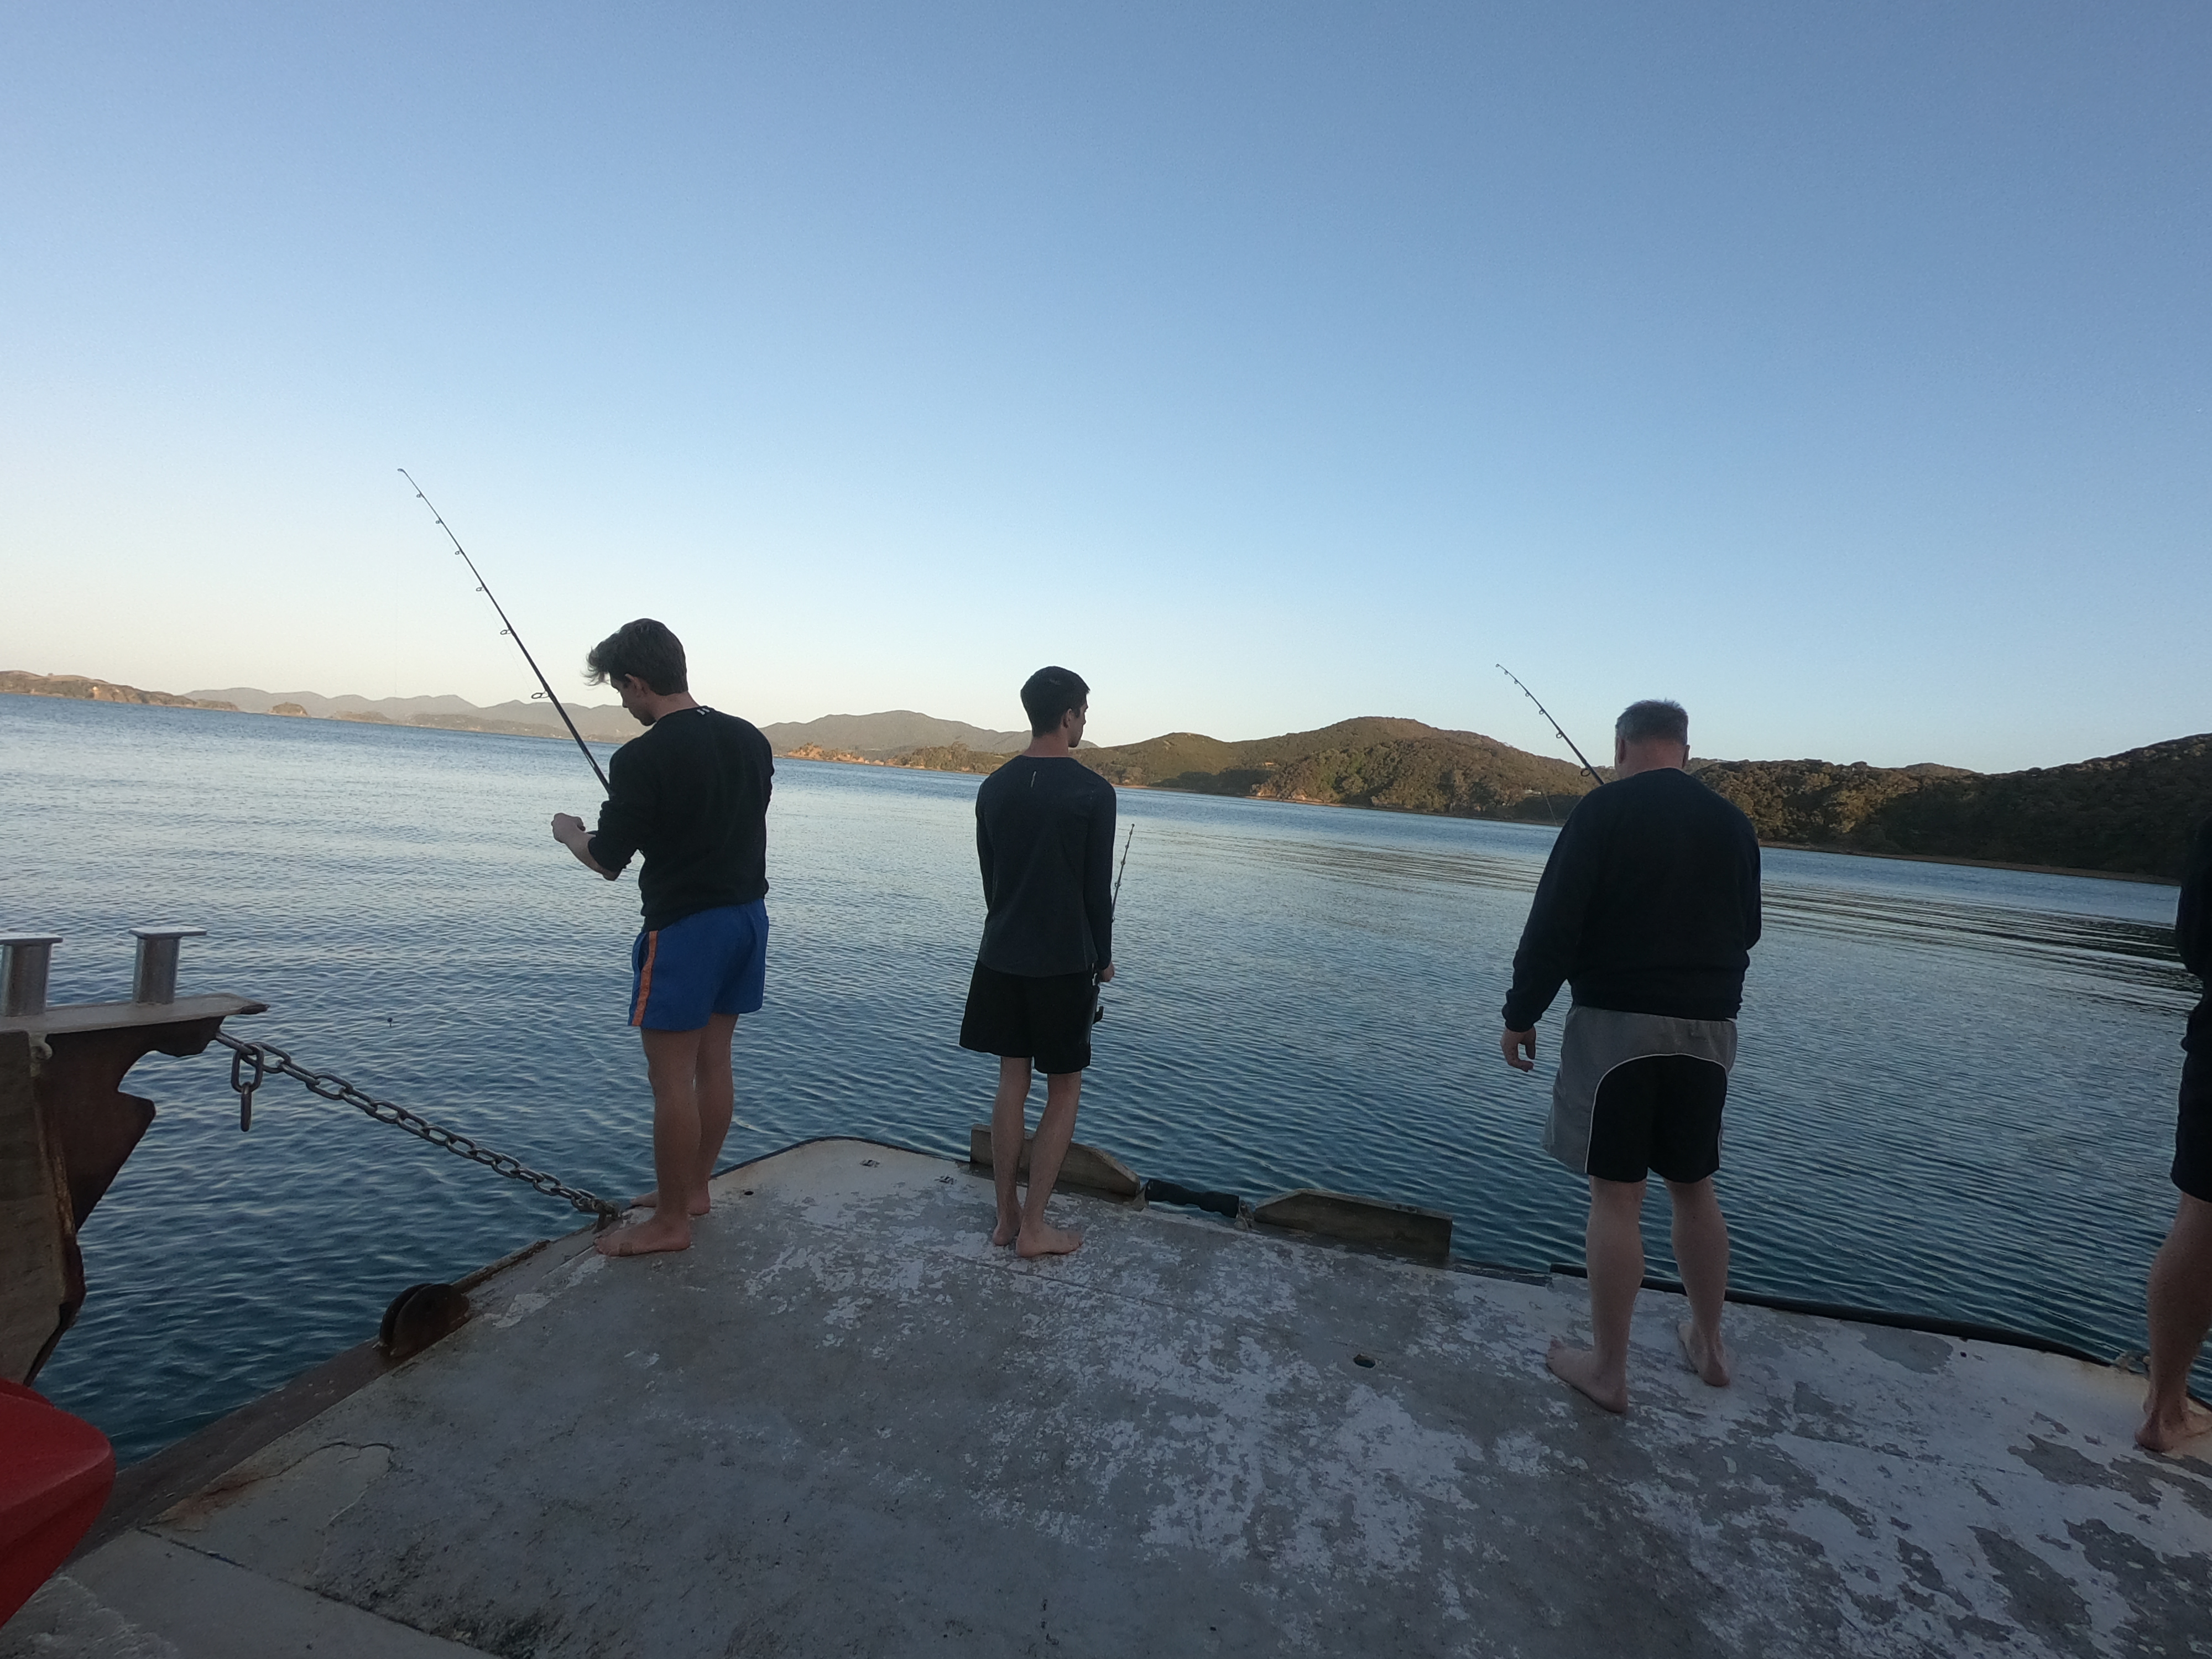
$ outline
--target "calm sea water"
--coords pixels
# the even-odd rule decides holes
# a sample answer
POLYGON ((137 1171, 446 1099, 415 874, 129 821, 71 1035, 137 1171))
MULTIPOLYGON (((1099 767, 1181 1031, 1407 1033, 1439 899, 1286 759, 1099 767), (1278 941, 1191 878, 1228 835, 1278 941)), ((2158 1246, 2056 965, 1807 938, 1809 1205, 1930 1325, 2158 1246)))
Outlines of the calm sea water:
MULTIPOLYGON (((211 933, 185 946, 183 989, 237 991, 272 1005, 243 1027, 571 1182, 613 1196, 649 1186, 648 1092, 624 1008, 635 887, 601 883, 549 839, 553 811, 594 811, 597 790, 572 749, 552 742, 1 696, 0 927, 63 932, 52 983, 57 1001, 126 996, 135 922, 191 921, 211 933)), ((2174 1202, 2166 1178, 2182 1018, 2197 992, 2172 950, 2172 888, 1775 851, 1765 859, 1768 935, 1753 957, 1721 1181, 1745 1288, 2004 1324, 2108 1352, 2142 1346, 2142 1279, 2174 1202)), ((1583 1188, 1540 1151, 1552 1056, 1533 1079, 1507 1071, 1495 1048, 1509 959, 1552 836, 1547 829, 1126 791, 1121 812, 1137 829, 1116 935, 1119 965, 1079 1131, 1147 1173, 1256 1194, 1315 1184, 1449 1210, 1466 1257, 1531 1267, 1582 1259, 1583 1188)), ((284 1082, 270 1085, 241 1136, 223 1052, 142 1062, 127 1087, 159 1102, 160 1116, 82 1236, 91 1297, 40 1383, 137 1459, 371 1334, 389 1297, 412 1281, 449 1279, 577 1219, 565 1208, 284 1082)), ((971 852, 973 776, 781 762, 771 819, 770 1000, 739 1029, 734 1160, 840 1132, 955 1154, 986 1115, 994 1067, 953 1042, 981 908, 971 852)), ((1652 1206, 1651 1271, 1671 1274, 1662 1204, 1652 1206)))

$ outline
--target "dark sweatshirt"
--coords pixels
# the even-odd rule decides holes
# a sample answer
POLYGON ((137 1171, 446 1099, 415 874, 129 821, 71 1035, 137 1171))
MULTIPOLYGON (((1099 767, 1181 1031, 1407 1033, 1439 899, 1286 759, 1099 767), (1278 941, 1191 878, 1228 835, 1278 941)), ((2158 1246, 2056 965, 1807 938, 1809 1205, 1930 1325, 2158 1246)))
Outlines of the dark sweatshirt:
POLYGON ((773 758, 765 736, 743 719, 702 708, 668 713, 616 751, 610 766, 611 793, 588 848, 596 863, 617 874, 641 851, 645 860, 638 879, 646 930, 653 932, 702 909, 753 902, 765 896, 765 815, 772 787, 773 758))
POLYGON ((988 912, 978 961, 993 970, 1029 978, 1094 971, 1111 963, 1111 865, 1117 805, 1113 786, 1073 757, 1035 758, 1017 756, 985 781, 976 797, 977 849, 988 912))
POLYGON ((2187 1019, 2183 1046, 2192 1052, 2212 1041, 2212 817, 2208 817, 2196 830, 2186 860, 2175 923, 2176 944, 2185 968, 2203 982, 2203 995, 2187 1019))
POLYGON ((1514 979, 1503 1013, 1508 1030, 1530 1030, 1568 981, 1577 1005, 1708 1021, 1735 1018, 1750 949, 1760 937, 1759 857, 1756 834, 1741 811, 1696 779, 1677 769, 1662 768, 1605 784, 1578 803, 1556 839, 1513 962, 1514 979))

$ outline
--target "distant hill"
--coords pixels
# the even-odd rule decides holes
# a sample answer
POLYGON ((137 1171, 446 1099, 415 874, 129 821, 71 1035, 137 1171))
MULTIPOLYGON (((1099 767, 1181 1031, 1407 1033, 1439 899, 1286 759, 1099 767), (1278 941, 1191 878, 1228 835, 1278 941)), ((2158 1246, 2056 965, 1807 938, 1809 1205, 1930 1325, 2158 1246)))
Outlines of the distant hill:
POLYGON ((2201 734, 2059 767, 1984 775, 1929 764, 1897 769, 1813 761, 1708 763, 1698 771, 1703 780, 1744 809, 1764 840, 1841 850, 1966 860, 2168 878, 2179 876, 2191 832, 2212 809, 2212 734, 2201 734))
MULTIPOLYGON (((1369 717, 1344 721, 1320 730, 1243 741, 1225 741, 1197 733, 1176 732, 1133 744, 1084 750, 1079 758, 1117 785, 1166 788, 1213 794, 1363 806, 1464 817, 1487 817, 1546 822, 1562 817, 1590 785, 1578 767, 1517 750, 1480 733, 1441 730, 1409 719, 1369 717)), ((900 757, 899 763, 948 770, 994 771, 1006 757, 963 745, 921 748, 900 757)))
MULTIPOLYGON (((220 699, 247 713, 274 713, 279 704, 289 704, 313 718, 361 719, 374 716, 377 722, 517 735, 567 737, 567 732, 550 705, 542 699, 512 701, 482 708, 455 695, 371 699, 354 694, 330 696, 303 691, 273 693, 253 688, 240 687, 192 692, 194 699, 220 699)), ((590 740, 620 744, 642 729, 619 704, 564 703, 581 733, 590 740)))
MULTIPOLYGON (((1989 775, 1930 762, 1895 769, 1817 761, 1692 761, 1691 770, 1745 811, 1764 842, 1789 846, 2165 878, 2177 877, 2192 827, 2212 811, 2212 733, 2056 768, 1989 775)), ((1411 720, 1367 718, 1280 737, 1232 743, 1188 732, 1081 753, 1084 762, 1118 785, 1536 822, 1561 818, 1591 786, 1577 766, 1527 753, 1479 733, 1437 729, 1411 720)), ((918 748, 892 763, 987 774, 1004 763, 1006 755, 952 745, 918 748)))
POLYGON ((154 692, 88 677, 40 675, 25 671, 0 671, 0 693, 51 696, 68 699, 121 702, 144 705, 203 708, 237 712, 240 705, 209 695, 206 701, 199 696, 154 692))
POLYGON ((908 710, 893 710, 869 714, 831 714, 805 722, 779 722, 761 727, 775 752, 782 754, 809 746, 871 759, 884 759, 920 748, 958 745, 984 752, 1011 753, 1025 747, 1031 739, 1028 732, 995 732, 908 710))
POLYGON ((481 711, 457 696, 373 700, 356 695, 331 697, 304 691, 273 693, 250 687, 234 687, 218 690, 200 690, 186 694, 192 698, 224 700, 245 713, 270 713, 282 702, 295 704, 313 718, 330 718, 343 711, 375 711, 398 723, 407 723, 416 713, 473 713, 481 711))

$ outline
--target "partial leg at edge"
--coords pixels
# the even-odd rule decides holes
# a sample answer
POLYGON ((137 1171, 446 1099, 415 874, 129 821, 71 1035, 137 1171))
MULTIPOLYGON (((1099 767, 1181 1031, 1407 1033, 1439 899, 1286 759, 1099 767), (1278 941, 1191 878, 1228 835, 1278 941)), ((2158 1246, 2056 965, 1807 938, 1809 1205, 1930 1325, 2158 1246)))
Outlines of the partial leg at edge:
POLYGON ((2201 1445, 2212 1435, 2212 1413, 2188 1398, 2188 1376, 2212 1325, 2212 1204, 2184 1193, 2171 1230, 2151 1268, 2148 1285, 2150 1383, 2144 1421, 2134 1437, 2140 1447, 2166 1455, 2201 1445))

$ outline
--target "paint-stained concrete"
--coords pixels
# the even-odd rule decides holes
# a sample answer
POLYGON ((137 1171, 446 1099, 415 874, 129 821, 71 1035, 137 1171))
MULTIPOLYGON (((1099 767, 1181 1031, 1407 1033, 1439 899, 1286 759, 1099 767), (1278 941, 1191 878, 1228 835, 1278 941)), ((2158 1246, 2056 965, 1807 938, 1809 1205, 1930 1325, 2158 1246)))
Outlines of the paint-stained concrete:
MULTIPOLYGON (((1028 1265, 988 1246, 989 1186, 963 1167, 855 1141, 807 1145, 727 1176, 690 1254, 608 1263, 579 1235, 478 1286, 473 1322, 81 1564, 0 1633, 0 1659, 50 1652, 128 1601, 125 1548, 224 1562, 295 1619, 312 1604, 385 1622, 477 1650, 507 1655, 1054 1653, 2173 1655, 2212 1652, 2212 1465, 2148 1458, 2131 1447, 2141 1380, 2061 1358, 1757 1310, 1731 1309, 1736 1384, 1711 1391, 1680 1367, 1672 1334, 1680 1302, 1647 1293, 1638 1309, 1632 1414, 1613 1419, 1549 1379, 1540 1360, 1550 1335, 1579 1328, 1584 1290, 1455 1273, 1097 1200, 1058 1200, 1090 1237, 1075 1257, 1028 1265)), ((128 1610, 137 1637, 185 1655, 217 1651, 147 1615, 143 1595, 128 1610)), ((250 1622, 253 1599, 227 1577, 222 1592, 250 1622)))

